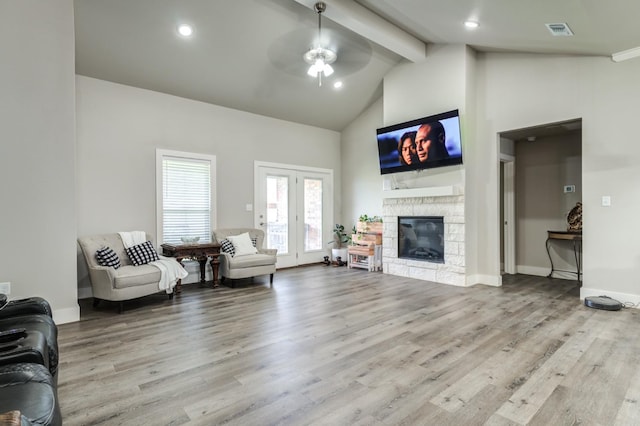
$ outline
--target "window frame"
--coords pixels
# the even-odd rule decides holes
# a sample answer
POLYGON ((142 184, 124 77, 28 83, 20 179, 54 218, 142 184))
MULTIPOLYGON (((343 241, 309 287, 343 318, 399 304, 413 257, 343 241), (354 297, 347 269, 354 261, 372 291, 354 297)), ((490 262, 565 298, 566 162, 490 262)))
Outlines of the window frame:
POLYGON ((217 212, 216 208, 217 202, 217 191, 216 184, 217 180, 216 155, 171 150, 156 148, 156 239, 158 247, 164 243, 163 224, 164 217, 163 180, 163 158, 175 158, 187 160, 202 161, 210 162, 210 225, 211 229, 209 229, 210 238, 213 239, 213 230, 216 229, 217 212))

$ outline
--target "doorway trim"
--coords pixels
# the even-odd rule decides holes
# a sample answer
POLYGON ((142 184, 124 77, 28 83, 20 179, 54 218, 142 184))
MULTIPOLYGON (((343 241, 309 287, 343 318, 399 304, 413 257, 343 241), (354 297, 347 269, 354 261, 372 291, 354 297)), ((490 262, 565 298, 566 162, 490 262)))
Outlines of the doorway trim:
POLYGON ((499 195, 503 198, 503 213, 504 223, 500 224, 503 234, 504 258, 504 272, 508 274, 516 274, 516 268, 515 255, 516 249, 515 226, 515 157, 507 154, 500 153, 500 161, 504 168, 504 173, 502 185, 503 193, 499 195))

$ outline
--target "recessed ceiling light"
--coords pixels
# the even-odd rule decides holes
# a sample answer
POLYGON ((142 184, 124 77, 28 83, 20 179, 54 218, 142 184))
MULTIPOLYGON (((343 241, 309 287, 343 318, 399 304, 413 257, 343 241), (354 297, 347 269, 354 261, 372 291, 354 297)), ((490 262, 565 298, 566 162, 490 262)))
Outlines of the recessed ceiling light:
POLYGON ((479 25, 479 23, 475 21, 471 20, 468 20, 464 22, 465 27, 469 29, 474 29, 478 27, 479 25))
POLYGON ((181 36, 186 37, 190 37, 193 33, 193 27, 187 24, 182 24, 178 26, 178 32, 181 36))
POLYGON ((343 87, 343 82, 341 81, 336 81, 333 85, 335 89, 339 89, 343 87))

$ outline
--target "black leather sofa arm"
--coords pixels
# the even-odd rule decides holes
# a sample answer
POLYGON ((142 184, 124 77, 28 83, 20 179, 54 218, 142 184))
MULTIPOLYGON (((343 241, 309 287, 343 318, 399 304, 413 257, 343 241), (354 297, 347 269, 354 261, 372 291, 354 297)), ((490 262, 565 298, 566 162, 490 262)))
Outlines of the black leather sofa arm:
POLYGON ((50 304, 44 299, 40 297, 31 297, 28 298, 13 300, 7 302, 4 306, 0 308, 0 319, 25 315, 42 314, 52 317, 52 310, 50 304))

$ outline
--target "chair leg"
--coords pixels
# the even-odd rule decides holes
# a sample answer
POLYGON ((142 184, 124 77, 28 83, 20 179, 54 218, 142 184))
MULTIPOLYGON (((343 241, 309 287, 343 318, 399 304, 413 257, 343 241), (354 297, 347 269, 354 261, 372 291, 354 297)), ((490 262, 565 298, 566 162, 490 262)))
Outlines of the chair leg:
POLYGON ((270 287, 273 287, 273 279, 274 275, 272 272, 270 275, 270 287))
POLYGON ((168 295, 169 300, 173 300, 174 296, 174 292, 170 293, 168 295))
POLYGON ((124 302, 122 301, 120 301, 118 305, 118 313, 121 314, 123 313, 124 309, 124 302))
POLYGON ((98 305, 100 301, 100 299, 94 297, 93 300, 93 304, 92 304, 95 309, 98 305))

